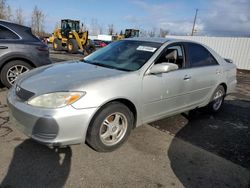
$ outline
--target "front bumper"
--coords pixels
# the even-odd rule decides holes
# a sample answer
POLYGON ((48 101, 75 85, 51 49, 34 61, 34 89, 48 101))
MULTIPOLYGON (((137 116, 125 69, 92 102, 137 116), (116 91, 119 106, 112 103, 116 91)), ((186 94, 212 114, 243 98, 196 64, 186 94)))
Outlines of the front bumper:
POLYGON ((62 108, 54 109, 49 109, 33 107, 22 101, 15 95, 14 89, 10 89, 7 98, 8 103, 10 111, 10 119, 18 128, 20 130, 29 137, 43 144, 50 146, 62 146, 76 144, 84 142, 86 137, 87 129, 91 119, 96 112, 97 108, 80 109, 76 109, 71 106, 67 106, 62 108))

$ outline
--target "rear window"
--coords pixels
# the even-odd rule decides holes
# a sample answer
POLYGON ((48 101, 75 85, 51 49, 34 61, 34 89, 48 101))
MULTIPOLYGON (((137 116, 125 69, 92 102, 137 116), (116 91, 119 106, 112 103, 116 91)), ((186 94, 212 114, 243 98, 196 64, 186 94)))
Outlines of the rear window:
POLYGON ((0 39, 19 39, 18 35, 17 35, 13 32, 5 27, 4 27, 0 25, 0 39))
POLYGON ((29 28, 25 30, 26 34, 27 32, 29 36, 28 38, 31 38, 37 40, 35 41, 40 41, 42 40, 33 34, 31 29, 29 28))

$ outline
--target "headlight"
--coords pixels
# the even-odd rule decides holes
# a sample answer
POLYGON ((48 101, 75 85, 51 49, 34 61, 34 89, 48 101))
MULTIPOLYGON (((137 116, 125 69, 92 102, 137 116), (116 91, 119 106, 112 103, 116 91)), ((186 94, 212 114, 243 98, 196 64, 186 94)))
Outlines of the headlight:
POLYGON ((32 98, 28 101, 28 104, 33 106, 47 108, 58 108, 66 106, 71 104, 75 102, 85 95, 87 93, 85 92, 54 92, 56 93, 51 93, 45 94, 32 98))

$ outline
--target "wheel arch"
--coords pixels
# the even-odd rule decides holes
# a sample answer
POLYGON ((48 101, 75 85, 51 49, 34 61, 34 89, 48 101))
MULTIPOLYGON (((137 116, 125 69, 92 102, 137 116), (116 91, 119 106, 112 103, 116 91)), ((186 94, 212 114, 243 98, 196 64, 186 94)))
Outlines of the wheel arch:
POLYGON ((223 87, 225 91, 226 94, 227 92, 227 87, 226 83, 223 82, 218 85, 224 86, 223 87))
POLYGON ((113 102, 117 102, 122 104, 129 108, 129 109, 132 113, 134 117, 134 121, 133 128, 137 127, 136 126, 137 118, 137 111, 136 107, 133 102, 132 103, 129 99, 123 98, 116 98, 118 99, 113 99, 109 101, 107 101, 101 105, 99 109, 95 112, 89 123, 89 127, 91 124, 91 123, 98 113, 104 108, 105 108, 105 106, 113 102))
POLYGON ((0 66, 0 70, 8 63, 12 61, 19 60, 23 61, 27 63, 31 66, 35 68, 36 66, 30 59, 23 57, 9 57, 11 58, 4 59, 2 64, 0 66))

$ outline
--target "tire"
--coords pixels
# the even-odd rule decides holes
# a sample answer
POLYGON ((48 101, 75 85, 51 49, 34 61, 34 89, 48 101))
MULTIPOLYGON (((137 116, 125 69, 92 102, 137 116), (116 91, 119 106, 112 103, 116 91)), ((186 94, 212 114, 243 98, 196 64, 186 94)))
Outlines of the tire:
POLYGON ((11 61, 4 65, 4 66, 1 71, 1 81, 3 84, 4 85, 9 88, 15 83, 15 81, 19 75, 23 74, 23 73, 27 72, 33 68, 31 65, 26 62, 19 60, 13 60, 15 61, 11 61))
POLYGON ((57 51, 61 51, 63 48, 62 49, 62 44, 61 40, 60 40, 57 38, 56 37, 53 41, 52 46, 53 44, 53 50, 57 51))
POLYGON ((225 95, 225 90, 223 86, 221 85, 219 85, 216 89, 212 96, 211 101, 207 106, 208 112, 212 113, 216 113, 220 111, 224 101, 225 95))
POLYGON ((100 109, 94 117, 89 126, 86 139, 87 143, 95 150, 99 152, 109 152, 114 150, 120 147, 127 139, 132 129, 134 121, 134 117, 132 113, 127 106, 117 102, 111 102, 106 105, 100 109))
POLYGON ((78 52, 78 45, 76 40, 74 39, 69 39, 68 41, 67 48, 68 52, 73 54, 78 52))
POLYGON ((94 45, 89 45, 85 47, 85 50, 87 54, 88 55, 94 52, 96 49, 94 45))

